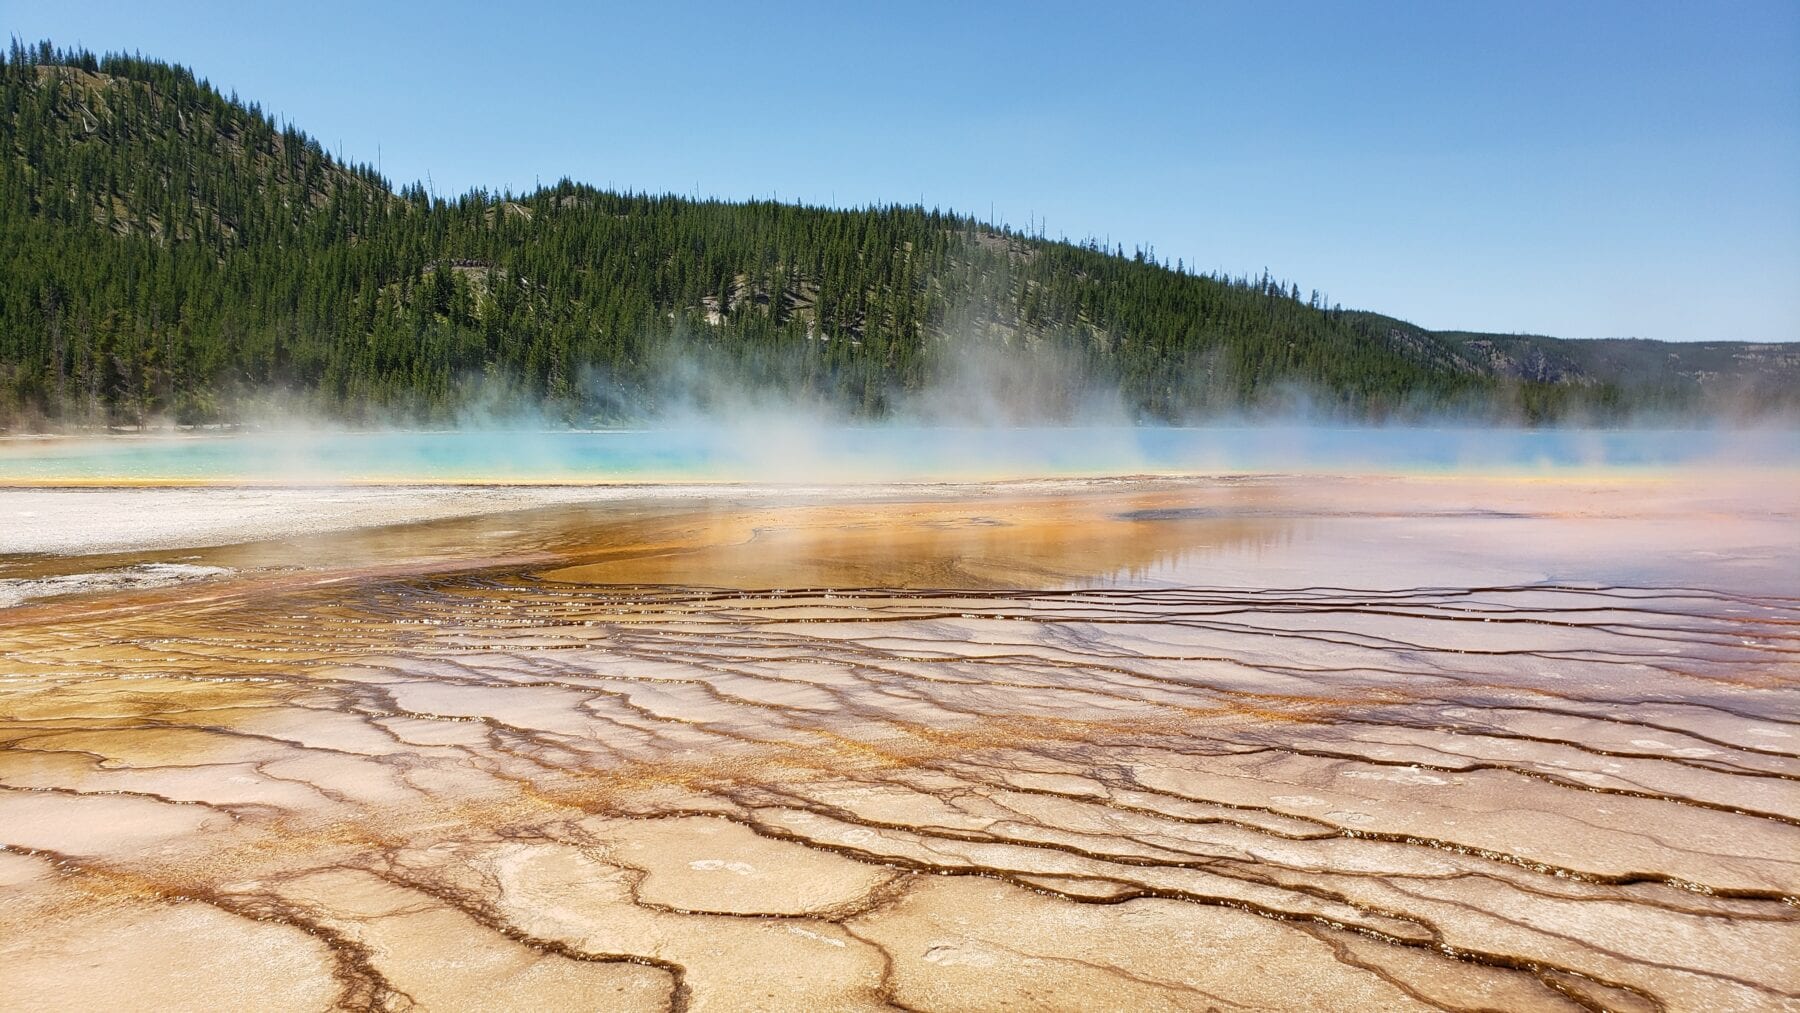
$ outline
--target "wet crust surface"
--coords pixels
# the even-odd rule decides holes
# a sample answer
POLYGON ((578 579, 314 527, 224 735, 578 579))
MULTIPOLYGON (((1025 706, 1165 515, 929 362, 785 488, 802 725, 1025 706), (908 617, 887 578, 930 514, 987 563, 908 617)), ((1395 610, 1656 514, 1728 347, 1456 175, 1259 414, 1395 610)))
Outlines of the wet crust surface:
POLYGON ((235 574, 197 586, 74 596, 0 612, 0 987, 7 1008, 684 1009, 1768 1009, 1800 1003, 1800 600, 1782 585, 1800 559, 1793 518, 1748 505, 1737 519, 1668 490, 1532 489, 1497 507, 1480 487, 1375 491, 1293 484, 1277 488, 1119 488, 980 502, 552 512, 294 546, 217 550, 200 561, 235 574))

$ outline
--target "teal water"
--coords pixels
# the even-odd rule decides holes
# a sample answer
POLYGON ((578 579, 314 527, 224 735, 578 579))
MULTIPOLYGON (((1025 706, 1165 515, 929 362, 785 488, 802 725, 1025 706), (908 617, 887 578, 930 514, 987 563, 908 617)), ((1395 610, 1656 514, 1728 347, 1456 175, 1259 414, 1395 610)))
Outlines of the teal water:
POLYGON ((908 427, 838 428, 748 426, 634 431, 504 431, 301 433, 0 440, 0 482, 57 480, 296 481, 526 481, 571 482, 727 481, 748 482, 912 481, 1137 474, 1289 471, 1324 472, 1665 468, 1703 464, 1800 468, 1800 431, 1265 427, 968 429, 908 427))

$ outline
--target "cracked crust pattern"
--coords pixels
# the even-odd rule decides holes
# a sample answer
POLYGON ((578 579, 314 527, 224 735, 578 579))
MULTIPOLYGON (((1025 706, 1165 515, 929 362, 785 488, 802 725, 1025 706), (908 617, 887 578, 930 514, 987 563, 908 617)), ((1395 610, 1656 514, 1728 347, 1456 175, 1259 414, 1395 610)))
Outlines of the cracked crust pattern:
POLYGON ((664 514, 624 505, 425 526, 368 566, 343 565, 372 535, 206 554, 234 575, 193 587, 101 593, 0 611, 0 992, 8 1009, 192 1007, 298 1009, 1775 1009, 1800 1005, 1800 607, 1795 519, 1745 507, 1733 530, 1668 546, 1693 504, 1664 490, 1578 517, 1567 506, 1593 490, 1545 486, 1492 509, 1490 486, 1375 491, 1296 480, 1238 487, 1149 484, 964 502, 714 506, 664 514))

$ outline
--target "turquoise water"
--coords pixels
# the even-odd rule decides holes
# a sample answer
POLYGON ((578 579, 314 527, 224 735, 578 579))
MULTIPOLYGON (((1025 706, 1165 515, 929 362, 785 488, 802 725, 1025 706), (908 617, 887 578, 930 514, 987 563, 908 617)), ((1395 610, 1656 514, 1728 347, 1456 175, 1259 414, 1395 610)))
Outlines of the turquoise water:
POLYGON ((0 481, 80 480, 323 481, 739 481, 806 482, 1092 476, 1146 473, 1545 470, 1584 468, 1661 468, 1702 464, 1800 468, 1800 432, 1789 430, 1645 430, 1277 427, 964 429, 899 427, 827 428, 779 425, 630 431, 495 431, 254 434, 0 441, 0 481))

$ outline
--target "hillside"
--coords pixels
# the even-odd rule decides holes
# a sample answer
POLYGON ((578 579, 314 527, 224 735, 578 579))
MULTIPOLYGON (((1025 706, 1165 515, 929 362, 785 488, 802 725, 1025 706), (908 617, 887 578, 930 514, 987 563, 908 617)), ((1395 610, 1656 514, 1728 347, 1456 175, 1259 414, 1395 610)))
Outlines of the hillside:
POLYGON ((1384 334, 1398 344, 1443 351, 1451 368, 1482 375, 1502 384, 1519 384, 1514 390, 1527 398, 1548 396, 1547 406, 1567 403, 1556 392, 1567 389, 1586 392, 1576 399, 1584 410, 1607 416, 1717 416, 1742 419, 1779 412, 1790 412, 1800 405, 1800 343, 1721 341, 1670 342, 1641 339, 1567 339, 1536 335, 1427 330, 1373 313, 1356 313, 1362 327, 1384 334))
POLYGON ((1752 411, 1792 406, 1799 395, 1800 346, 1674 345, 1429 332, 1383 316, 1342 310, 1279 280, 1198 276, 1149 255, 1030 237, 949 212, 900 206, 845 210, 608 192, 566 181, 523 195, 476 191, 445 201, 414 185, 396 191, 367 165, 343 164, 306 135, 169 64, 14 44, 0 69, 0 422, 15 429, 234 421, 275 400, 350 421, 445 422, 467 411, 532 412, 580 425, 622 421, 717 398, 781 396, 877 418, 979 363, 990 392, 1037 417, 1067 415, 1095 390, 1115 390, 1130 416, 1154 421, 1306 407, 1335 417, 1381 419, 1445 409, 1541 421, 1575 413, 1614 419, 1639 411, 1752 411))

